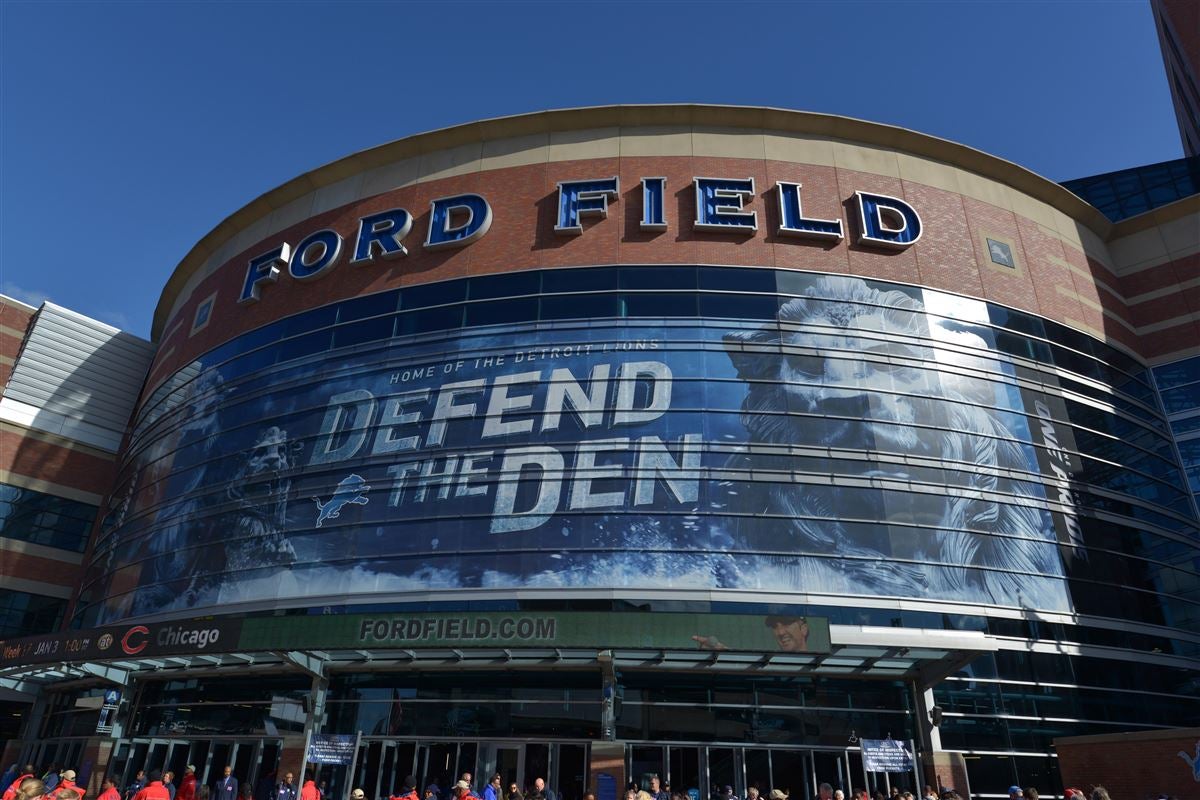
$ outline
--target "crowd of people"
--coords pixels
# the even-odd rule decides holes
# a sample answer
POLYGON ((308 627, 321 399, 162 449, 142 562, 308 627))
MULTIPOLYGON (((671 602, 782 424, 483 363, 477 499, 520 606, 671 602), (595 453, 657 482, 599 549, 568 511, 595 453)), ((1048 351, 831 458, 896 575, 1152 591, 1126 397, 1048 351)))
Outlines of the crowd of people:
MULTIPOLYGON (((871 792, 863 788, 852 789, 849 793, 824 781, 818 788, 818 800, 919 800, 914 794, 897 787, 891 789, 890 795, 882 790, 871 792)), ((687 792, 672 791, 669 782, 662 781, 656 776, 650 776, 648 788, 633 782, 629 783, 623 800, 689 800, 690 796, 687 792)), ((713 786, 710 792, 710 800, 789 800, 790 788, 774 788, 766 790, 756 785, 750 785, 744 798, 738 795, 732 786, 728 785, 723 787, 713 786)), ((1064 790, 1064 800, 1113 800, 1103 786, 1094 786, 1089 794, 1074 788, 1064 790)), ((920 800, 964 800, 963 796, 951 787, 936 788, 928 784, 920 800)), ((1013 786, 1009 788, 1009 800, 1040 800, 1038 789, 1013 786)), ((583 800, 595 800, 595 795, 586 794, 583 800)), ((1159 800, 1180 800, 1163 795, 1159 800)))
MULTIPOLYGON (((229 765, 224 767, 222 776, 210 786, 198 783, 195 766, 189 765, 177 786, 173 771, 139 770, 130 784, 120 790, 113 779, 105 777, 96 800, 332 800, 324 781, 318 784, 313 774, 307 774, 303 786, 296 787, 293 773, 267 773, 252 790, 250 783, 240 784, 229 765)), ((494 774, 479 794, 473 789, 471 773, 464 773, 447 793, 435 782, 418 792, 416 777, 407 775, 401 786, 376 798, 368 798, 363 789, 353 788, 347 800, 560 800, 542 777, 536 777, 528 787, 511 780, 506 786, 500 773, 494 774)), ((30 763, 19 769, 14 763, 0 780, 3 793, 1 800, 83 800, 87 791, 76 783, 76 771, 51 765, 39 773, 30 763)), ((623 800, 693 800, 687 791, 673 791, 669 783, 652 774, 643 785, 633 781, 627 785, 623 800)), ((918 800, 913 793, 894 788, 889 793, 855 788, 849 793, 826 782, 818 786, 818 800, 918 800)), ((789 800, 790 789, 750 786, 744 799, 730 786, 712 787, 709 800, 789 800)), ((1113 800, 1104 786, 1095 786, 1088 792, 1075 788, 1064 789, 1064 800, 1113 800)), ((952 788, 927 786, 920 800, 963 800, 961 794, 952 788)), ((1041 800, 1037 788, 1008 787, 1009 800, 1041 800)), ((596 800, 595 794, 589 792, 581 800, 596 800)), ((1179 800, 1164 795, 1159 800, 1179 800)))
MULTIPOLYGON (((210 786, 200 784, 196 777, 196 766, 188 765, 181 779, 177 783, 175 772, 168 770, 137 771, 132 781, 122 789, 112 777, 104 777, 96 800, 298 800, 299 794, 295 791, 281 790, 269 797, 261 798, 250 794, 248 786, 240 787, 229 766, 224 767, 223 775, 210 786)), ((59 770, 57 766, 50 765, 39 778, 33 766, 28 764, 19 770, 14 764, 0 780, 0 787, 6 787, 1 800, 82 800, 86 793, 85 787, 76 785, 76 772, 71 769, 59 770)), ((303 800, 324 800, 320 795, 303 800)), ((290 783, 292 777, 290 773, 285 778, 290 783)))
MULTIPOLYGON (((355 787, 350 794, 350 800, 558 800, 556 793, 548 787, 544 778, 536 777, 530 786, 521 786, 515 782, 510 782, 506 788, 500 773, 494 774, 484 787, 481 793, 477 793, 472 784, 472 775, 467 771, 450 789, 447 797, 443 798, 444 790, 438 783, 431 783, 418 793, 416 778, 411 775, 405 776, 403 783, 397 790, 379 798, 368 798, 363 789, 355 787)), ((589 795, 591 800, 595 800, 594 795, 589 795)))

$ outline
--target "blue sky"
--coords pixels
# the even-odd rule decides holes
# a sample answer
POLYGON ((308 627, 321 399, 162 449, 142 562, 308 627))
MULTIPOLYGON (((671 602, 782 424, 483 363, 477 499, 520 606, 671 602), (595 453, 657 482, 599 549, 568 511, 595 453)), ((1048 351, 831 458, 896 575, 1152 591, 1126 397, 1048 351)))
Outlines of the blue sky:
POLYGON ((652 2, 436 3, 28 2, 1 0, 0 5, 0 291, 32 303, 45 298, 147 337, 159 291, 173 268, 195 242, 241 205, 298 174, 350 153, 414 133, 474 119, 552 108, 616 103, 701 102, 775 106, 847 115, 911 128, 983 149, 1058 181, 1178 157, 1182 152, 1148 2, 652 2))

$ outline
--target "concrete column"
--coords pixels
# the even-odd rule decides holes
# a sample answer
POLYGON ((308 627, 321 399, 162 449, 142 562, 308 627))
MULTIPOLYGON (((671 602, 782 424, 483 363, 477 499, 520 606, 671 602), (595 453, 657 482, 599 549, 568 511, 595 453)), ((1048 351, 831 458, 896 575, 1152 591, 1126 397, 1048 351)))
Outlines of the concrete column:
POLYGON ((319 731, 324 721, 325 715, 325 708, 328 686, 328 678, 323 675, 314 674, 312 680, 312 687, 310 691, 307 713, 303 736, 303 749, 299 754, 298 762, 292 768, 298 778, 298 788, 303 786, 308 765, 307 755, 313 734, 319 731))

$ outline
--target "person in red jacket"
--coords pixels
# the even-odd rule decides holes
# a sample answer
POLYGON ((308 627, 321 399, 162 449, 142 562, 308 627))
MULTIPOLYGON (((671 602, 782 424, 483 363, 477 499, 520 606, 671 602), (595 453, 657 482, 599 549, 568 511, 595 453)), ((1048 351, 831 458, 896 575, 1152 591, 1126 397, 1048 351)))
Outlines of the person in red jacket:
POLYGON ((106 777, 102 783, 102 791, 96 800, 120 800, 120 794, 116 788, 113 778, 106 777))
POLYGON ((306 780, 300 792, 300 800, 319 800, 320 794, 311 772, 306 775, 306 780))
POLYGON ((195 800, 195 796, 197 784, 194 765, 188 765, 184 776, 176 793, 176 800, 195 800))
POLYGON ((411 775, 405 776, 401 792, 390 797, 389 800, 420 800, 419 796, 416 790, 416 778, 411 775))
POLYGON ((61 774, 61 779, 57 787, 48 795, 55 800, 66 800, 62 793, 69 791, 77 792, 80 797, 84 794, 83 790, 79 788, 75 782, 76 778, 76 774, 74 770, 68 769, 61 774))
POLYGON ((3 800, 14 800, 18 789, 24 780, 35 777, 33 765, 28 764, 23 767, 21 775, 8 787, 6 787, 3 796, 3 800))
POLYGON ((148 784, 134 796, 133 800, 170 800, 169 790, 162 784, 162 772, 159 770, 152 770, 148 776, 148 784))

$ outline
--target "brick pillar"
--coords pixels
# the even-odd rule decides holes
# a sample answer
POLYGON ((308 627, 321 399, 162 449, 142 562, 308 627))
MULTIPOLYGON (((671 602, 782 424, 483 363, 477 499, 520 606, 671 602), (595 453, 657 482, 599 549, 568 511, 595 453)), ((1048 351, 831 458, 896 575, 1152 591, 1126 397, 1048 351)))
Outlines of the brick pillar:
POLYGON ((962 754, 937 751, 923 753, 921 757, 922 769, 926 782, 937 787, 939 791, 946 788, 953 788, 966 800, 970 799, 970 790, 965 760, 962 754))

